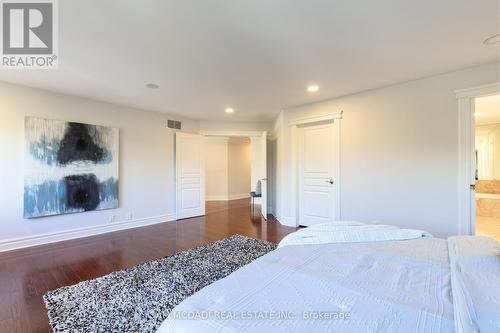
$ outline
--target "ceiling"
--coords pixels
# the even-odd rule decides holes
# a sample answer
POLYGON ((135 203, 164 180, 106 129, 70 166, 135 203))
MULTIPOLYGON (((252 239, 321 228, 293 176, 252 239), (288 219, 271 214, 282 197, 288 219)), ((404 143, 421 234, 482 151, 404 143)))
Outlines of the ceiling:
POLYGON ((480 97, 475 100, 475 124, 481 126, 479 125, 496 124, 500 124, 500 95, 491 95, 493 96, 480 97))
POLYGON ((215 0, 75 0, 59 2, 59 69, 30 71, 0 70, 0 80, 155 111, 176 114, 195 119, 219 121, 269 121, 283 108, 353 93, 364 90, 484 63, 499 61, 498 45, 483 45, 481 41, 499 31, 499 0, 387 0, 369 1, 335 0, 259 0, 237 1, 215 0), (319 91, 313 94, 306 92, 306 86, 314 83, 319 85, 319 91), (160 89, 147 89, 145 83, 157 83, 160 89), (235 108, 233 115, 223 112, 226 107, 235 108))

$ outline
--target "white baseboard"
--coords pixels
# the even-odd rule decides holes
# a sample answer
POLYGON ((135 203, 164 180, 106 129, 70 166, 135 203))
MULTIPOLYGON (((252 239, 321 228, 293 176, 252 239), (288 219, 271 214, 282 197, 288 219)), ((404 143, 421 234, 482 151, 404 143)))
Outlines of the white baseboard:
POLYGON ((228 200, 228 196, 226 195, 215 195, 211 196, 206 196, 205 199, 207 201, 224 201, 228 200))
POLYGON ((248 198, 250 197, 250 194, 248 193, 243 193, 241 194, 237 194, 229 195, 229 200, 234 200, 248 198))
POLYGON ((10 251, 12 250, 46 244, 67 240, 97 235, 117 231, 141 227, 176 220, 176 214, 166 214, 164 215, 131 220, 129 221, 114 222, 109 224, 73 229, 59 232, 49 233, 26 237, 22 237, 0 241, 0 252, 10 251))
POLYGON ((244 193, 242 194, 226 195, 222 195, 206 196, 205 200, 208 201, 221 201, 234 200, 247 198, 251 197, 249 193, 244 193))

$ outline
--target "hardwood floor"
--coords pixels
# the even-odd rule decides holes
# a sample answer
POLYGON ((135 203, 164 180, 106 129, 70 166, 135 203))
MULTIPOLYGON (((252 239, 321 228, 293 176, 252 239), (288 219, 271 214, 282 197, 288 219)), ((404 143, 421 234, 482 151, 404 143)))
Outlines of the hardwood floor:
POLYGON ((254 217, 251 216, 248 199, 225 202, 207 202, 206 216, 122 231, 8 252, 0 253, 0 332, 50 332, 46 311, 41 297, 47 291, 95 278, 154 259, 160 258, 187 249, 215 241, 236 234, 277 242, 296 228, 284 227, 271 217, 268 221, 261 219, 257 208, 254 217))

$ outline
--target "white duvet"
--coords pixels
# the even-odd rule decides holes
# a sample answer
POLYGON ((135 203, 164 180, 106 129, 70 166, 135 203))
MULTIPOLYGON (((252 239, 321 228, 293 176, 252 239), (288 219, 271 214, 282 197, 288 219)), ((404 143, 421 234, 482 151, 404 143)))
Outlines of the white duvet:
POLYGON ((302 230, 284 239, 279 248, 196 293, 177 306, 163 323, 157 332, 403 332, 500 332, 500 261, 498 245, 494 240, 482 237, 456 237, 446 240, 435 238, 421 231, 409 232, 389 226, 369 226, 358 223, 340 223, 335 226, 323 225, 302 230), (397 240, 389 240, 389 233, 397 240), (360 233, 356 237, 354 230, 360 233))
POLYGON ((346 221, 341 221, 334 223, 327 223, 315 225, 307 228, 302 229, 288 235, 279 243, 278 247, 297 245, 339 243, 353 243, 364 242, 387 241, 416 239, 423 237, 432 237, 432 235, 425 231, 412 229, 401 229, 396 226, 391 225, 365 224, 360 222, 346 221))
POLYGON ((500 250, 499 245, 495 240, 485 237, 478 237, 467 236, 463 237, 448 237, 448 244, 451 273, 451 283, 452 287, 455 318, 456 333, 477 332, 500 332, 500 250))

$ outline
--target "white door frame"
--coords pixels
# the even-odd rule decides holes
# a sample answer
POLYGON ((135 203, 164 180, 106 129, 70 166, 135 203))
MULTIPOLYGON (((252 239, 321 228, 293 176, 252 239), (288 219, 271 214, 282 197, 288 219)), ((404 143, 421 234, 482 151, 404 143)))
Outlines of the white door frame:
POLYGON ((341 156, 340 151, 340 134, 341 122, 343 111, 338 112, 316 117, 306 118, 290 121, 288 124, 290 128, 291 136, 291 144, 293 148, 291 151, 292 155, 291 158, 292 162, 291 169, 291 176, 294 181, 291 187, 291 197, 295 199, 291 203, 291 212, 295 215, 291 217, 295 222, 295 226, 298 226, 299 218, 299 192, 299 181, 298 166, 299 162, 298 157, 298 151, 299 147, 298 142, 298 126, 312 125, 324 122, 333 121, 334 127, 334 135, 336 143, 336 150, 334 168, 334 179, 335 213, 334 220, 341 220, 341 209, 340 200, 341 196, 340 161, 341 156))
POLYGON ((218 131, 206 130, 202 130, 198 133, 205 136, 214 136, 233 137, 260 137, 265 131, 218 131))
MULTIPOLYGON (((242 137, 257 138, 261 138, 264 134, 268 134, 268 130, 260 131, 234 131, 228 130, 230 131, 214 130, 199 130, 199 134, 206 136, 211 136, 234 137, 242 137)), ((269 201, 269 196, 271 192, 268 181, 267 183, 267 196, 266 200, 269 201)), ((265 169, 267 173, 267 164, 270 161, 266 161, 265 169)), ((267 175, 266 180, 269 179, 269 175, 267 175)), ((265 218, 267 221, 267 215, 265 218)), ((269 213, 269 206, 268 209, 269 213)))
POLYGON ((458 102, 458 144, 459 148, 458 163, 458 234, 463 235, 475 235, 475 193, 471 185, 475 185, 475 122, 474 118, 475 100, 477 98, 500 93, 500 83, 495 83, 484 85, 455 91, 458 102))

